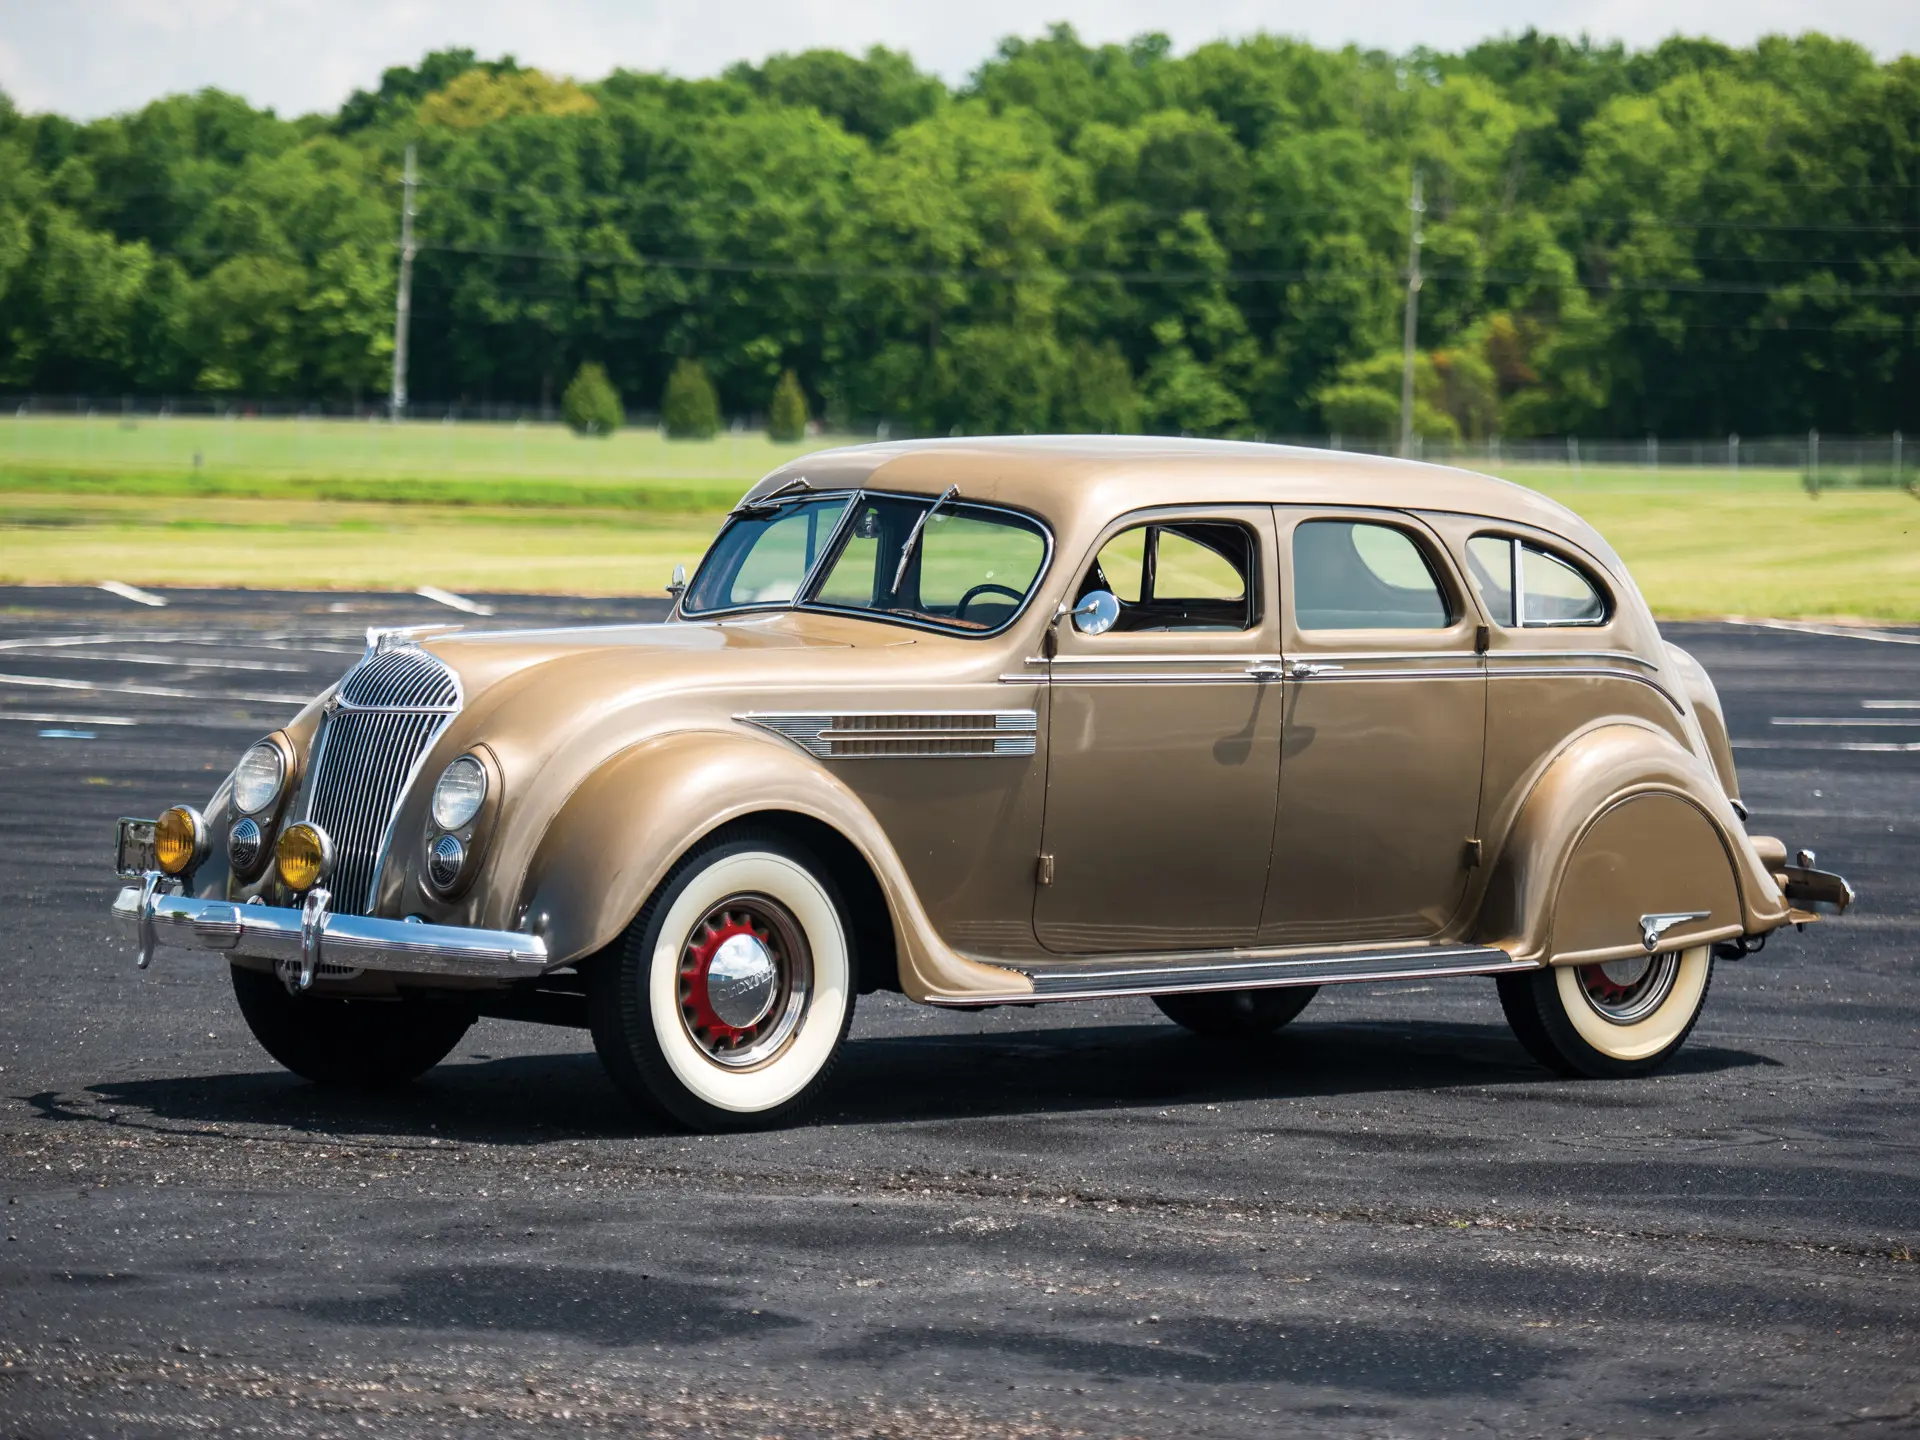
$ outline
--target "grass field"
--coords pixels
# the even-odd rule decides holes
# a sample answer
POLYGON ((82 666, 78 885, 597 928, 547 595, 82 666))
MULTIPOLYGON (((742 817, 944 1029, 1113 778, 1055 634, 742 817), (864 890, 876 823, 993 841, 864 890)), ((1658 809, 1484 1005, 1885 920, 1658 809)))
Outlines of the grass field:
MULTIPOLYGON (((675 563, 695 564, 726 509, 753 480, 787 459, 844 439, 781 447, 757 433, 729 434, 710 442, 667 442, 652 431, 627 431, 605 440, 576 438, 559 426, 141 418, 0 418, 0 582, 177 584, 408 589, 427 582, 456 590, 657 593, 675 563)), ((1498 473, 1556 496, 1593 522, 1626 559, 1657 613, 1675 618, 1736 614, 1920 622, 1920 503, 1902 491, 1838 490, 1810 499, 1795 472, 1613 469, 1501 466, 1498 473)))

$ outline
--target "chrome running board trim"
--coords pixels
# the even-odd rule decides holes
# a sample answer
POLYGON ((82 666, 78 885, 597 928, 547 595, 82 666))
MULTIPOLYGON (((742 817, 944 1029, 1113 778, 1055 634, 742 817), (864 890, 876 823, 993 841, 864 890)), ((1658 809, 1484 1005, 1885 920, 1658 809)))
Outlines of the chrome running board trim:
POLYGON ((1031 991, 945 996, 932 1000, 935 1005, 966 1006, 1362 982, 1378 982, 1527 971, 1539 968, 1496 947, 1420 944, 1363 949, 1300 951, 1191 952, 1078 960, 1005 962, 981 961, 1027 977, 1031 991))

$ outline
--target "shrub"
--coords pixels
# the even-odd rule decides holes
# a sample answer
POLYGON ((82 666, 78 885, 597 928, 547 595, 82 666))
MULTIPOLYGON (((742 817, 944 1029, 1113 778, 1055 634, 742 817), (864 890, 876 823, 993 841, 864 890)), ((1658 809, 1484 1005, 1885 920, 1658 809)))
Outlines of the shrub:
POLYGON ((612 434, 625 420, 620 398, 602 366, 595 362, 584 362, 562 394, 561 408, 564 420, 577 434, 604 436, 612 434))
POLYGON ((695 359, 683 359, 677 362, 670 376, 662 402, 662 419, 668 437, 679 439, 709 439, 718 431, 720 422, 717 393, 701 362, 695 359))
POLYGON ((771 440, 778 442, 793 442, 803 438, 810 418, 806 397, 793 370, 787 369, 781 376, 771 399, 768 433, 771 440))

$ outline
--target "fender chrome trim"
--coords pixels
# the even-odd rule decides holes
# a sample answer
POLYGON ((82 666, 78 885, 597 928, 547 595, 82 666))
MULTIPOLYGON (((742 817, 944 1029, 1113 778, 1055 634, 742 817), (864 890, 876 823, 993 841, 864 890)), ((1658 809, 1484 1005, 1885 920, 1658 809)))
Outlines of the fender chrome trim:
POLYGON ((927 759, 1029 757, 1037 753, 1037 711, 1030 709, 983 709, 962 711, 747 712, 732 716, 735 721, 783 738, 819 759, 927 759))
POLYGON ((310 910, 237 903, 161 893, 144 879, 142 885, 122 888, 113 906, 114 917, 161 943, 271 961, 296 976, 324 975, 336 966, 366 971, 508 980, 539 976, 550 964, 545 942, 534 935, 328 913, 323 904, 310 910))

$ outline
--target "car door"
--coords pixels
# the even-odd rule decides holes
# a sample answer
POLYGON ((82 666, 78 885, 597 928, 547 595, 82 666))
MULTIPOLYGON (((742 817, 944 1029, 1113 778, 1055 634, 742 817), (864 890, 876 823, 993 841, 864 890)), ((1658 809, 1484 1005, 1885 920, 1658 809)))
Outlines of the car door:
POLYGON ((1419 939, 1438 935, 1457 911, 1474 862, 1485 739, 1486 685, 1480 617, 1439 539, 1417 518, 1403 512, 1280 507, 1276 511, 1278 549, 1285 573, 1281 642, 1286 656, 1285 725, 1273 867, 1260 929, 1262 942, 1281 945, 1419 939))
POLYGON ((1109 527, 1082 565, 1069 601, 1106 589, 1118 598, 1118 620, 1105 634, 1083 634, 1069 618, 1058 623, 1050 674, 1047 795, 1034 924, 1041 945, 1061 953, 1115 953, 1233 946, 1251 941, 1259 921, 1272 837, 1281 734, 1272 510, 1264 505, 1142 511, 1109 527))

